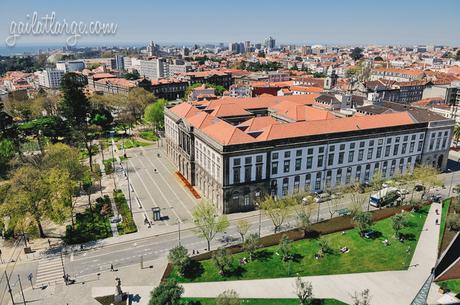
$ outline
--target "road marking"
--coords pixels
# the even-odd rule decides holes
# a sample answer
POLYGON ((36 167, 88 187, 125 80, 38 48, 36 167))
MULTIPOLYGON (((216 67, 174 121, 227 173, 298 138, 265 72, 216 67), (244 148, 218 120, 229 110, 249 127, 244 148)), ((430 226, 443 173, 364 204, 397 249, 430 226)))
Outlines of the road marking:
POLYGON ((38 264, 37 273, 35 282, 35 286, 40 287, 48 284, 52 285, 58 283, 62 281, 63 283, 63 277, 64 275, 62 265, 61 257, 57 256, 50 259, 45 258, 40 260, 38 264))

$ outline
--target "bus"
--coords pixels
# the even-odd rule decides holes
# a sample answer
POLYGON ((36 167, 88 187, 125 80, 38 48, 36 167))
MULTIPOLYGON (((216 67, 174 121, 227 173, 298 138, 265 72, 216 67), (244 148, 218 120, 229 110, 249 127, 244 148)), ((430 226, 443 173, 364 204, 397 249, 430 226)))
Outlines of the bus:
POLYGON ((369 204, 372 206, 376 207, 380 207, 384 206, 388 204, 392 204, 394 201, 398 200, 400 196, 397 188, 393 187, 387 187, 382 189, 376 193, 370 196, 369 200, 369 204))

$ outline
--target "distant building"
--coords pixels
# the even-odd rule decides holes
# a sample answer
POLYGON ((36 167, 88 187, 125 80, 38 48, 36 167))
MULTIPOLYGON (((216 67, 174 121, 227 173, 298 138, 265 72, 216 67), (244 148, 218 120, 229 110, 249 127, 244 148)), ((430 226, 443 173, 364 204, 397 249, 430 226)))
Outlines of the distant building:
POLYGON ((275 39, 270 36, 268 37, 264 40, 264 44, 265 48, 269 49, 267 50, 271 50, 275 49, 276 45, 275 39))
POLYGON ((59 88, 61 83, 61 80, 65 73, 63 70, 51 69, 47 69, 40 72, 38 72, 38 83, 40 87, 48 88, 53 89, 59 88))
POLYGON ((159 58, 160 59, 144 60, 140 60, 140 68, 139 73, 140 75, 150 79, 153 80, 167 77, 169 75, 168 66, 165 59, 159 58))
POLYGON ((188 84, 187 82, 173 79, 161 79, 157 80, 151 80, 151 88, 152 92, 155 96, 159 98, 163 98, 169 100, 174 100, 179 98, 183 98, 185 96, 185 92, 188 84))
POLYGON ((178 78, 186 82, 191 85, 198 83, 204 84, 207 83, 216 85, 220 85, 227 89, 229 88, 233 81, 231 73, 214 70, 209 71, 193 72, 182 73, 178 75, 178 78))
POLYGON ((370 80, 374 80, 383 79, 396 81, 400 82, 405 81, 410 81, 419 80, 425 77, 425 73, 420 70, 407 69, 391 68, 381 68, 377 69, 373 69, 371 73, 370 80))
POLYGON ((64 73, 81 71, 85 68, 85 64, 83 61, 79 60, 75 60, 71 61, 58 61, 56 64, 56 69, 59 70, 64 71, 64 73))
POLYGON ((155 44, 152 40, 147 47, 147 52, 149 56, 157 56, 159 52, 160 48, 159 45, 155 44))
POLYGON ((119 71, 121 71, 125 70, 124 57, 121 55, 116 55, 115 58, 115 69, 119 71))

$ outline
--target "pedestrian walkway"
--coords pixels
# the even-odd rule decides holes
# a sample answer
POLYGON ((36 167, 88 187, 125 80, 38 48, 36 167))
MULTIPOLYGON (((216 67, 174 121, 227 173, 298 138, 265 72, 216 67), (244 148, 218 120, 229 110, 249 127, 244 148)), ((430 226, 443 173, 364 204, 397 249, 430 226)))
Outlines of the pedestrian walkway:
MULTIPOLYGON (((367 273, 348 274, 317 276, 303 277, 303 279, 312 283, 315 297, 320 298, 333 298, 348 303, 352 302, 351 295, 368 288, 372 297, 372 305, 410 304, 430 273, 436 262, 439 233, 439 225, 434 224, 438 217, 434 211, 441 208, 439 204, 433 204, 430 209, 409 268, 405 271, 391 271, 367 273)), ((229 289, 233 289, 243 298, 290 298, 295 297, 294 289, 295 283, 295 278, 280 278, 274 279, 250 280, 183 284, 185 290, 184 297, 215 297, 222 292, 229 289)))
POLYGON ((38 266, 36 279, 35 283, 35 287, 40 287, 53 285, 57 283, 64 283, 63 277, 64 275, 61 258, 60 256, 55 256, 51 258, 44 258, 40 260, 38 266))

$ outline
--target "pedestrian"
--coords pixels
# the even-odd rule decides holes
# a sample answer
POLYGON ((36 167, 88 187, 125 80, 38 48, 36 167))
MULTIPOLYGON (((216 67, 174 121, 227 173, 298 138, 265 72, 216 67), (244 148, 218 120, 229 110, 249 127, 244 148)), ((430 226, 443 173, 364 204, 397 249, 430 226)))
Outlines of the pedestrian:
POLYGON ((195 250, 193 248, 192 253, 194 256, 195 254, 195 250))
POLYGON ((438 225, 439 224, 439 220, 437 219, 436 218, 435 224, 438 225))
POLYGON ((110 264, 110 271, 114 272, 112 271, 114 271, 114 267, 113 264, 110 264))
POLYGON ((49 238, 48 241, 49 247, 51 247, 51 242, 49 238))

